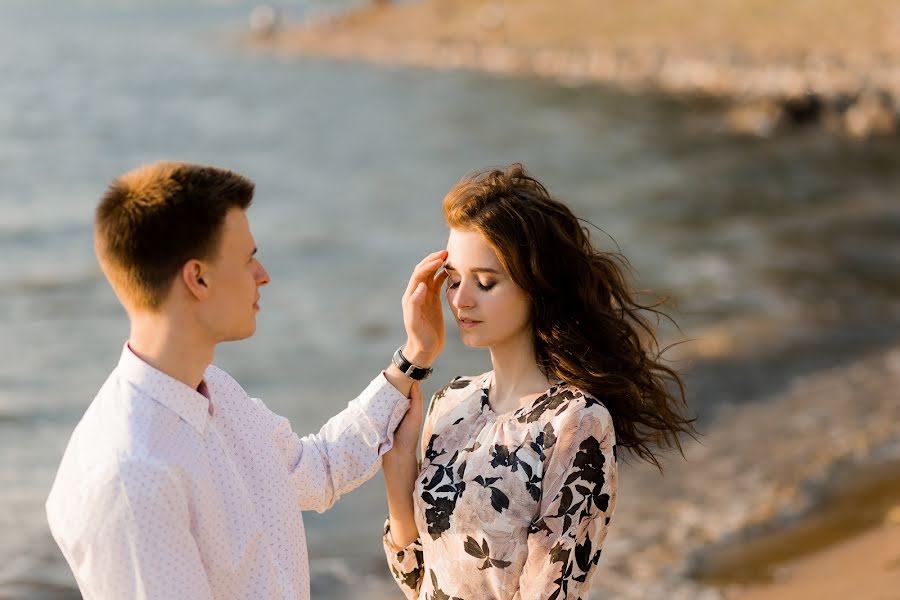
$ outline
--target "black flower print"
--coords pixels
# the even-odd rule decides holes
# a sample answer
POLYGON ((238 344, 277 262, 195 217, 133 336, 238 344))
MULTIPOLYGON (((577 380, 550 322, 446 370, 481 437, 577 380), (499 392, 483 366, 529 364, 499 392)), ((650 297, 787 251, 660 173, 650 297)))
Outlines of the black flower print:
POLYGON ((513 597, 567 600, 587 597, 615 505, 617 482, 615 436, 611 417, 599 401, 564 383, 553 386, 528 408, 519 409, 506 418, 488 411, 487 394, 491 375, 456 380, 441 391, 425 421, 429 432, 415 497, 415 511, 420 537, 399 553, 385 537, 385 552, 392 572, 407 600, 473 600, 485 597, 513 597))
POLYGON ((424 455, 424 459, 429 462, 433 462, 437 458, 445 453, 445 451, 437 452, 434 449, 434 444, 438 438, 437 434, 433 434, 430 438, 425 450, 424 455))
POLYGON ((425 595, 428 600, 462 600, 462 599, 454 596, 452 597, 442 590, 439 585, 437 577, 434 571, 431 571, 430 574, 432 582, 433 594, 430 596, 425 595))
MULTIPOLYGON (((460 453, 456 451, 446 464, 437 464, 432 461, 431 467, 436 467, 431 479, 423 482, 423 492, 421 496, 423 502, 429 506, 424 512, 429 534, 435 539, 450 528, 450 518, 455 508, 459 498, 465 490, 465 483, 462 479, 465 472, 466 464, 463 460, 455 470, 454 465, 460 453)), ((443 452, 433 455, 436 459, 445 453, 443 452)))
POLYGON ((523 423, 530 423, 540 420, 546 411, 556 411, 556 415, 560 414, 567 409, 570 401, 577 398, 582 399, 583 395, 567 388, 560 390, 560 386, 553 386, 547 393, 540 397, 532 404, 531 408, 517 419, 523 423))
POLYGON ((586 502, 595 504, 601 511, 606 511, 609 503, 609 495, 602 492, 605 481, 605 477, 603 468, 606 461, 598 441, 592 436, 585 439, 580 445, 573 464, 573 470, 566 480, 566 485, 575 484, 575 489, 580 492, 586 502), (585 483, 575 483, 580 480, 585 483))
POLYGON ((487 539, 482 539, 481 543, 468 535, 464 546, 464 551, 468 554, 478 559, 484 559, 484 563, 479 567, 479 571, 494 567, 504 569, 509 566, 512 562, 496 559, 490 557, 490 549, 487 539))
POLYGON ((485 478, 479 475, 474 478, 474 481, 491 490, 491 502, 493 509, 500 513, 509 507, 509 499, 503 491, 490 485, 502 479, 501 477, 491 477, 485 478))

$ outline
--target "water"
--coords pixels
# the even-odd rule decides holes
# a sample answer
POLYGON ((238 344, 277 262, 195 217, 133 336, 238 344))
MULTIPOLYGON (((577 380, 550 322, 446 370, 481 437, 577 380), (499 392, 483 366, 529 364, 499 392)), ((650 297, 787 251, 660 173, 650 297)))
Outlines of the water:
MULTIPOLYGON (((735 138, 719 129, 715 107, 620 93, 596 87, 568 88, 544 81, 380 68, 322 60, 288 60, 242 53, 226 34, 244 28, 251 2, 199 2, 6 0, 0 11, 0 355, 0 598, 76 597, 70 576, 46 529, 42 506, 70 432, 115 361, 127 333, 127 321, 93 262, 90 221, 96 200, 112 177, 143 162, 169 157, 238 169, 258 182, 251 224, 273 283, 263 290, 258 332, 253 339, 221 348, 215 360, 300 430, 313 431, 369 381, 402 340, 399 300, 411 266, 446 240, 438 201, 457 178, 474 167, 520 160, 582 215, 613 236, 636 270, 640 284, 672 296, 686 337, 726 336, 726 351, 700 351, 689 374, 692 407, 710 424, 719 405, 765 400, 798 374, 819 369, 900 339, 900 203, 900 154, 896 141, 847 142, 808 131, 766 141, 735 138)), ((326 515, 307 515, 316 598, 350 597, 385 580, 379 533, 385 509, 380 481, 373 481, 351 494, 326 515)), ((451 328, 447 349, 426 392, 455 375, 488 369, 486 354, 461 348, 451 328)), ((288 17, 340 5, 285 3, 288 17)))

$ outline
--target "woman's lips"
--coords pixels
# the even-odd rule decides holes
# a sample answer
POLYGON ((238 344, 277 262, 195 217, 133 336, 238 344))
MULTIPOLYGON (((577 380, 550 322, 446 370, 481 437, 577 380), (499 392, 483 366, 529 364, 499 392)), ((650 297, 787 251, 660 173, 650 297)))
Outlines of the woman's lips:
POLYGON ((460 327, 466 329, 474 327, 481 323, 481 321, 476 321, 478 320, 460 318, 458 321, 460 327))

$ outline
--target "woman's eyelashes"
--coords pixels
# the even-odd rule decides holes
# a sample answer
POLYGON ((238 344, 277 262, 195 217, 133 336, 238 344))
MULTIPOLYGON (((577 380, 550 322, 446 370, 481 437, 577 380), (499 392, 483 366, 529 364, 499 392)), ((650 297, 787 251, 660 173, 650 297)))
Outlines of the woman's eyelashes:
MULTIPOLYGON (((480 281, 476 280, 476 284, 478 288, 484 291, 488 291, 492 289, 496 283, 490 281, 483 283, 480 281)), ((459 287, 461 280, 454 281, 451 279, 447 279, 447 285, 448 289, 455 289, 459 287)))

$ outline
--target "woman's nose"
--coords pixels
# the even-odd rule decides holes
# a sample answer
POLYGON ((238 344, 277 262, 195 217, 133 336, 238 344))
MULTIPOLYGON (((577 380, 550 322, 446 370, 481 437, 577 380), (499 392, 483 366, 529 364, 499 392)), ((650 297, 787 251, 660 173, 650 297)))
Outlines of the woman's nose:
POLYGON ((466 284, 461 282, 455 291, 456 291, 453 301, 454 306, 458 309, 464 309, 471 308, 474 304, 474 299, 470 287, 466 284))

